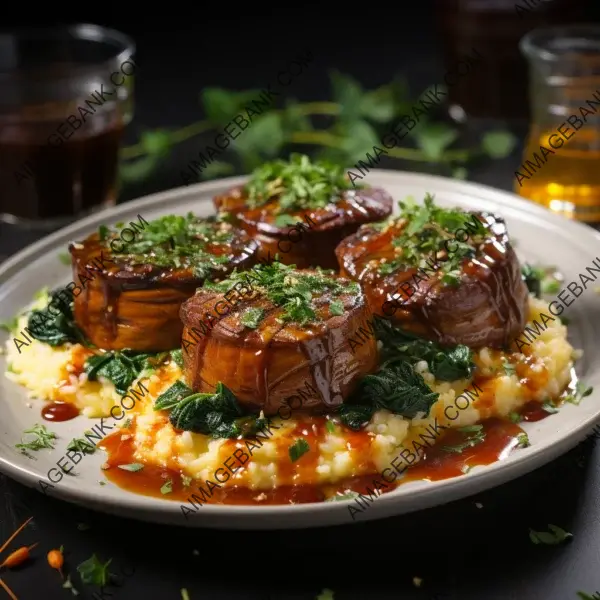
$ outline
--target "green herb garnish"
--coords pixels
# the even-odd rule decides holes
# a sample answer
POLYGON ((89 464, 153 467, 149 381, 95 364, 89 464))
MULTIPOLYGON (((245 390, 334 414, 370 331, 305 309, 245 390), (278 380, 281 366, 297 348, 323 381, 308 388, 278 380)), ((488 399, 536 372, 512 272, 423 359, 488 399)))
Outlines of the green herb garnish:
POLYGON ((523 433, 518 434, 517 439, 517 447, 524 447, 522 448, 529 447, 531 444, 527 434, 523 432, 523 433))
POLYGON ((129 464, 117 465, 120 469, 131 472, 137 472, 143 469, 144 465, 140 463, 131 463, 129 464))
POLYGON ((58 256, 59 260, 62 264, 66 266, 70 266, 72 264, 70 252, 60 252, 58 256))
MULTIPOLYGON (((136 238, 130 242, 118 241, 123 247, 122 252, 111 251, 113 256, 130 265, 148 264, 160 268, 191 269, 195 277, 202 278, 208 277, 215 270, 222 271, 228 260, 226 249, 233 239, 232 229, 220 223, 214 218, 201 219, 188 212, 187 216, 168 215, 149 222, 143 230, 136 231, 136 238), (222 246, 223 252, 209 251, 209 247, 222 246)), ((104 239, 107 246, 118 237, 119 231, 110 231, 104 239)))
POLYGON ((299 458, 305 454, 310 451, 310 447, 307 441, 302 438, 298 438, 288 449, 288 451, 291 462, 296 462, 299 458))
POLYGON ((547 401, 542 404, 542 409, 546 412, 550 414, 554 414, 559 412, 558 408, 555 405, 548 401, 547 401))
POLYGON ((154 410, 170 410, 170 423, 177 429, 210 435, 215 438, 235 438, 251 435, 262 429, 267 423, 266 419, 252 415, 246 415, 234 394, 221 382, 217 384, 215 393, 195 393, 181 381, 177 381, 155 400, 154 410))
POLYGON ((374 322, 374 327, 377 339, 382 342, 382 365, 390 365, 399 362, 407 362, 413 365, 420 361, 426 361, 430 372, 439 380, 446 381, 452 381, 470 378, 475 368, 472 361, 473 353, 467 346, 462 345, 444 348, 432 341, 424 339, 393 326, 389 320, 375 317, 374 322))
POLYGON ((392 218, 388 223, 392 225, 406 220, 406 224, 398 235, 394 237, 393 244, 396 249, 396 257, 390 261, 382 262, 379 267, 379 272, 383 275, 389 275, 400 269, 415 268, 433 268, 442 274, 442 283, 455 287, 460 281, 463 259, 475 256, 477 247, 483 240, 488 232, 486 225, 474 214, 457 209, 448 209, 436 206, 432 195, 426 194, 423 205, 418 205, 411 199, 398 203, 401 209, 401 216, 392 218), (440 259, 440 253, 446 256, 445 260, 440 259), (457 240, 459 230, 463 231, 457 240))
POLYGON ((523 418, 522 415, 516 412, 510 412, 508 415, 509 420, 513 423, 517 423, 522 422, 523 418))
POLYGON ((572 534, 555 525, 549 524, 548 525, 550 532, 539 532, 532 529, 529 530, 529 536, 531 541, 535 544, 557 545, 573 537, 572 534))
POLYGON ((77 566, 77 570, 84 584, 94 585, 102 587, 108 584, 112 576, 112 575, 108 570, 108 568, 113 559, 109 559, 106 563, 102 563, 94 553, 91 557, 77 566))
POLYGON ((317 269, 315 273, 303 273, 290 266, 277 262, 271 264, 257 265, 249 272, 240 272, 236 270, 225 280, 218 282, 204 282, 203 289, 226 292, 239 282, 257 289, 258 293, 264 295, 275 305, 281 307, 283 311, 279 318, 285 322, 294 322, 302 325, 319 320, 315 310, 322 298, 323 294, 328 293, 335 297, 339 297, 343 294, 356 294, 360 292, 360 287, 356 282, 342 282, 329 276, 322 270, 317 269))
POLYGON ((18 328, 18 322, 19 320, 17 316, 7 321, 0 322, 0 330, 3 330, 11 334, 16 332, 18 328))
POLYGON ((333 433, 336 431, 336 427, 334 422, 328 419, 326 422, 326 428, 329 433, 333 433))
POLYGON ((173 483, 171 479, 169 479, 161 486, 160 490, 161 494, 165 495, 171 493, 172 493, 173 489, 172 487, 173 483))
POLYGON ((477 445, 481 443, 485 440, 485 433, 482 425, 473 425, 459 428, 456 430, 466 434, 464 442, 451 446, 445 445, 440 448, 446 452, 460 454, 466 449, 477 445))
POLYGON ((105 225, 103 225, 103 224, 99 226, 98 231, 98 236, 100 241, 105 241, 108 237, 110 232, 109 228, 105 225))
POLYGON ((251 329, 256 329, 264 314, 264 310, 259 308, 247 308, 242 314, 240 320, 241 324, 251 329))
POLYGON ((184 364, 182 350, 180 347, 179 349, 173 350, 170 352, 171 358, 175 363, 178 367, 183 367, 184 364))
POLYGON ((566 396, 565 396, 564 400, 573 404, 578 405, 582 399, 590 395, 593 391, 593 387, 587 385, 581 381, 577 381, 574 392, 566 396))
POLYGON ((44 425, 35 424, 31 429, 24 430, 24 434, 30 434, 34 436, 34 439, 29 442, 25 442, 21 441, 21 443, 15 445, 16 448, 21 450, 22 453, 27 455, 29 451, 38 451, 42 449, 54 449, 55 446, 56 434, 47 430, 46 426, 44 425))
POLYGON ((344 310, 343 309, 343 303, 339 301, 334 301, 330 303, 329 307, 330 313, 334 316, 339 316, 343 315, 344 310))
POLYGON ((81 438, 74 438, 68 443, 67 450, 75 451, 84 454, 93 454, 96 450, 96 446, 91 443, 85 439, 81 438))
POLYGON ((280 214, 275 217, 274 224, 278 227, 294 226, 302 221, 298 217, 294 217, 288 214, 280 214))
POLYGON ((370 419, 377 410, 385 409, 408 418, 413 418, 420 413, 424 416, 428 414, 431 407, 439 397, 424 381, 420 374, 416 373, 408 363, 401 363, 382 367, 376 373, 367 375, 361 379, 356 390, 348 402, 342 405, 340 409, 340 420, 347 426, 355 430, 361 429, 370 419))
POLYGON ((288 162, 280 159, 264 163, 253 171, 250 180, 245 187, 248 205, 253 208, 261 206, 278 197, 280 212, 294 210, 324 208, 330 203, 338 201, 342 192, 353 187, 350 181, 346 177, 342 167, 325 161, 311 161, 309 157, 301 154, 292 153, 288 162))
POLYGON ((503 367, 504 371, 507 376, 511 376, 515 375, 516 371, 516 367, 512 364, 505 360, 503 362, 503 367))

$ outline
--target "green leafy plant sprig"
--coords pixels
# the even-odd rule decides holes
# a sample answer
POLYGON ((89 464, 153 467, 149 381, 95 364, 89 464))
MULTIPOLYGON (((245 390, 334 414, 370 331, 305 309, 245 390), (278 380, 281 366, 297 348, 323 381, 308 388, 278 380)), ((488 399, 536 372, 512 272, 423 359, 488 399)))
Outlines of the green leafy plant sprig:
MULTIPOLYGON (((233 162, 213 161, 203 169, 202 178, 211 179, 235 173, 234 163, 238 163, 243 172, 249 172, 264 162, 297 150, 297 146, 315 146, 314 157, 350 167, 359 160, 365 160, 365 152, 372 152, 375 145, 381 146, 381 140, 402 115, 411 115, 415 100, 411 98, 407 83, 399 79, 372 90, 365 90, 353 78, 334 71, 331 75, 332 100, 301 103, 289 97, 282 107, 265 110, 228 146, 226 154, 233 162)), ((219 88, 206 88, 201 95, 201 101, 207 118, 177 130, 160 129, 143 132, 137 144, 122 149, 120 174, 123 182, 143 181, 155 170, 177 144, 201 134, 221 129, 240 113, 244 115, 244 106, 260 95, 258 90, 235 92, 219 88)), ((466 148, 456 147, 460 130, 444 122, 433 120, 430 115, 424 115, 405 138, 411 145, 389 149, 387 157, 433 165, 456 177, 463 178, 467 175, 466 166, 479 158, 502 158, 510 153, 517 141, 508 131, 492 131, 482 135, 478 146, 466 148)), ((192 152, 187 160, 192 160, 196 154, 192 152)), ((204 150, 206 143, 197 149, 204 150)))

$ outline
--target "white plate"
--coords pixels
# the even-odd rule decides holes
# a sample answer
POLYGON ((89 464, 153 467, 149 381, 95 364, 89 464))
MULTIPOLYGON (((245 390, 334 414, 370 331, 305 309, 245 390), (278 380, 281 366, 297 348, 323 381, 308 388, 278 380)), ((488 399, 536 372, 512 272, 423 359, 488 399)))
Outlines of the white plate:
MULTIPOLYGON (((588 434, 600 415, 600 348, 594 341, 600 339, 600 296, 592 289, 600 285, 599 280, 586 290, 564 313, 570 318, 569 339, 574 346, 586 352, 577 365, 577 373, 587 384, 595 386, 595 392, 578 406, 569 404, 547 419, 523 425, 533 446, 515 451, 506 459, 486 467, 477 468, 460 477, 436 482, 413 482, 377 498, 366 511, 356 516, 357 521, 375 519, 422 509, 454 500, 503 483, 535 469, 570 449, 588 434)), ((398 200, 409 194, 420 200, 426 192, 434 193, 439 204, 491 211, 506 218, 511 237, 518 239, 517 249, 520 259, 558 265, 568 283, 600 256, 600 233, 582 225, 568 221, 514 195, 485 186, 426 175, 376 170, 369 173, 369 184, 386 188, 398 200)), ((204 505, 186 520, 178 502, 142 496, 127 492, 109 483, 101 487, 98 482, 104 479, 101 468, 104 452, 84 457, 76 469, 77 476, 65 477, 46 494, 95 509, 142 520, 196 527, 251 529, 299 528, 352 522, 346 502, 257 507, 251 506, 204 505)), ((230 178, 160 193, 101 212, 54 233, 17 254, 0 268, 0 320, 8 320, 30 302, 33 294, 43 286, 55 287, 70 282, 70 268, 62 265, 57 258, 71 240, 82 239, 103 223, 111 224, 135 218, 139 213, 147 220, 169 213, 184 214, 191 210, 202 216, 214 213, 211 198, 245 178, 230 178)), ((38 483, 64 454, 68 441, 83 434, 93 421, 83 417, 50 426, 59 436, 55 449, 36 452, 34 461, 19 453, 14 447, 24 430, 40 420, 41 401, 32 400, 28 409, 25 390, 2 376, 0 380, 0 470, 23 484, 41 489, 38 483)), ((6 366, 4 357, 0 357, 0 367, 3 373, 6 366)), ((8 334, 0 333, 2 343, 8 334)))

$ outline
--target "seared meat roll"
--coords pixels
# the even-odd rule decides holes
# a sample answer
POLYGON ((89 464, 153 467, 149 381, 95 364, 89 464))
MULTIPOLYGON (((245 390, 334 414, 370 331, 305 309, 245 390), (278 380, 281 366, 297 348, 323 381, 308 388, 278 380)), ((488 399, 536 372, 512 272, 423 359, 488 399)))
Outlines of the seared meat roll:
POLYGON ((248 184, 231 189, 226 194, 215 197, 214 201, 217 211, 228 214, 232 222, 244 229, 260 244, 260 257, 268 262, 277 255, 280 262, 300 268, 312 267, 337 268, 334 249, 342 239, 355 232, 361 224, 378 221, 391 215, 393 199, 386 191, 376 188, 360 188, 355 190, 345 176, 341 167, 322 162, 311 163, 307 156, 292 154, 289 162, 279 160, 265 164, 255 170, 248 184))
POLYGON ((433 197, 427 196, 422 207, 411 203, 400 203, 401 215, 382 224, 362 227, 356 234, 344 240, 336 249, 341 274, 361 283, 374 313, 391 319, 396 326, 445 345, 463 344, 472 348, 485 347, 506 347, 524 328, 528 311, 528 290, 522 278, 518 259, 510 243, 504 221, 490 214, 465 212, 459 209, 445 209, 434 205, 433 197))
POLYGON ((224 278, 236 267, 248 267, 254 264, 258 246, 242 231, 212 219, 199 219, 190 213, 186 217, 171 215, 149 222, 142 219, 133 229, 121 227, 113 230, 103 227, 80 243, 72 243, 69 247, 72 258, 74 282, 83 289, 74 299, 74 314, 76 322, 93 344, 107 350, 129 349, 152 352, 169 350, 180 346, 183 326, 179 318, 180 304, 193 295, 196 289, 208 280, 224 278))
POLYGON ((354 389, 362 376, 376 369, 378 356, 375 338, 369 339, 356 350, 351 349, 349 339, 373 316, 357 283, 315 270, 298 270, 276 262, 268 266, 257 266, 246 273, 236 273, 228 279, 218 283, 208 283, 181 306, 181 318, 184 324, 182 340, 185 376, 189 386, 196 392, 213 392, 218 382, 222 382, 250 410, 263 410, 266 415, 275 414, 280 407, 300 409, 299 402, 289 400, 307 389, 314 392, 304 399, 300 408, 310 410, 332 410, 340 406, 354 389))

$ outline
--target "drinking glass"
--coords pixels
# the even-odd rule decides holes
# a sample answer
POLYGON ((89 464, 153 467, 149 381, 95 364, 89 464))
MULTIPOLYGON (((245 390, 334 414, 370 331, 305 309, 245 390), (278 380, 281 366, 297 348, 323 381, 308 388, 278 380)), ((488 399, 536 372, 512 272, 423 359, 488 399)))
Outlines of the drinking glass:
POLYGON ((517 193, 569 218, 591 223, 600 223, 600 27, 590 24, 536 29, 522 39, 520 46, 529 63, 530 76, 529 91, 532 117, 522 163, 515 174, 515 189, 517 193))
POLYGON ((0 33, 0 222, 27 231, 49 231, 92 211, 115 203, 117 188, 118 151, 124 128, 132 116, 134 70, 134 42, 122 33, 94 25, 80 24, 58 28, 0 33))

